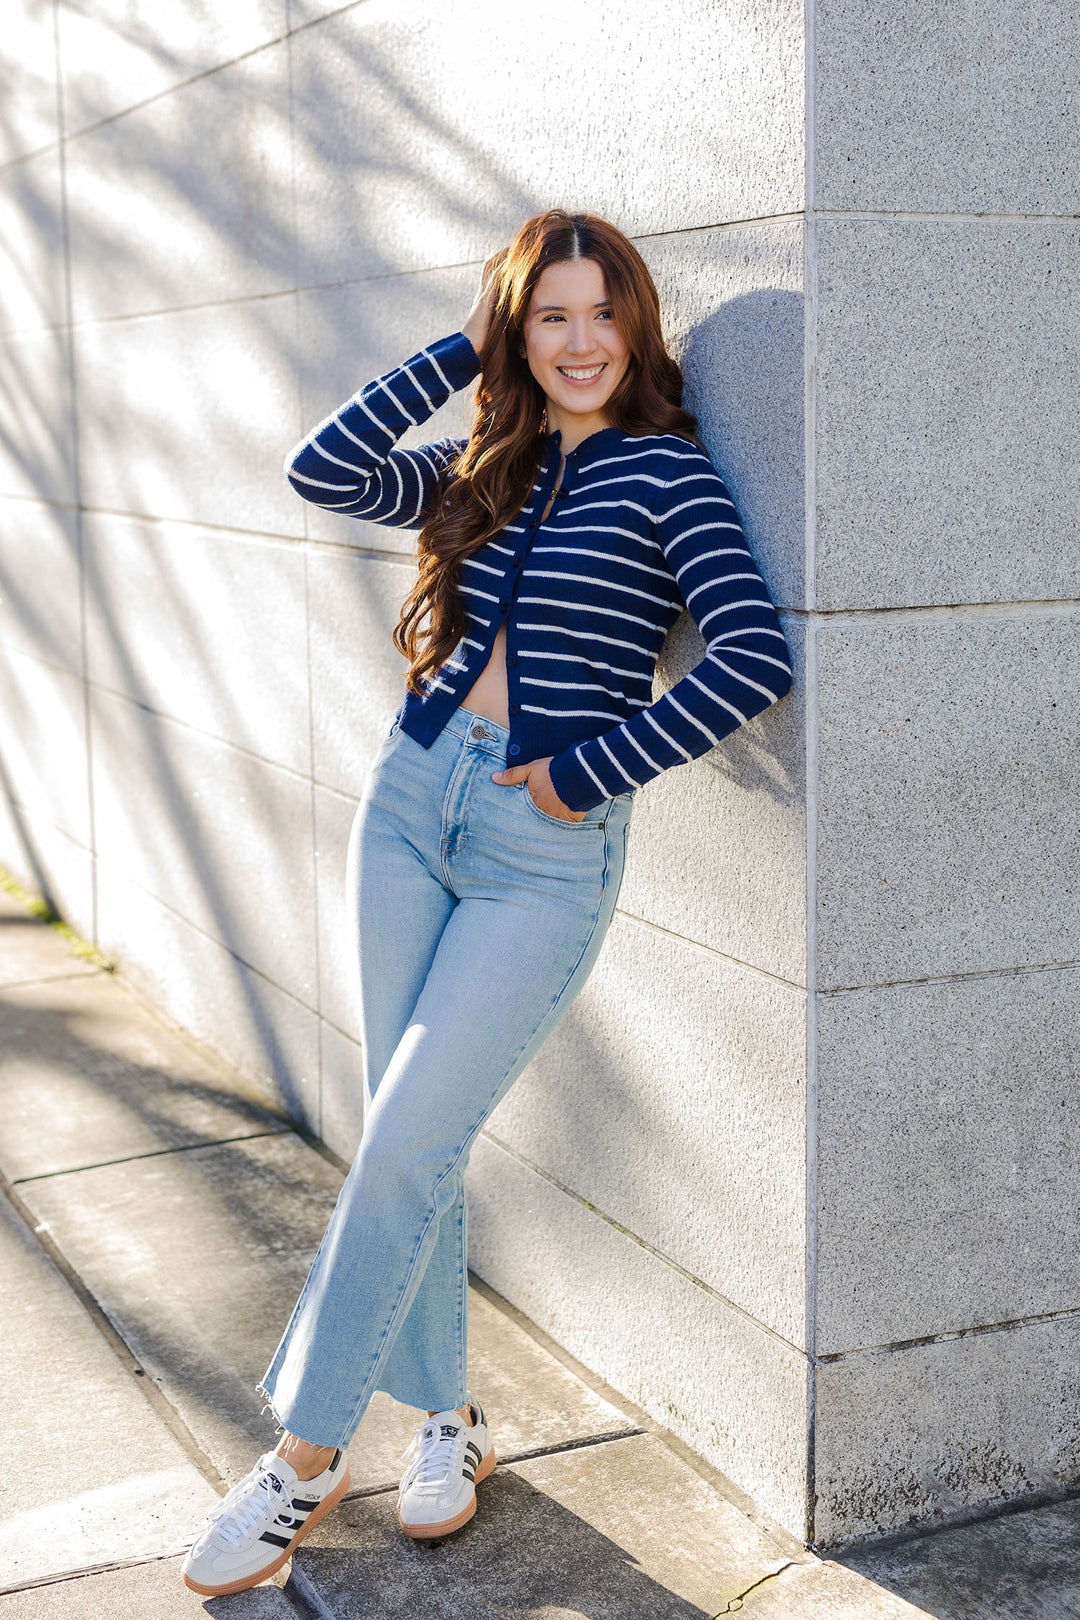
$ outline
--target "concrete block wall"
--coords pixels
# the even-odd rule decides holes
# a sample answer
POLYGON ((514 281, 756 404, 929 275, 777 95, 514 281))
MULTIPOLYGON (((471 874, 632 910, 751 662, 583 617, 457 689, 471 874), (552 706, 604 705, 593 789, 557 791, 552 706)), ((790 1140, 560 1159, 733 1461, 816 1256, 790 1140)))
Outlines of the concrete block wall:
POLYGON ((819 0, 809 39, 811 110, 807 294, 811 376, 807 474, 813 617, 806 668, 814 834, 808 911, 813 979, 810 1094, 815 1127, 814 1525, 823 1544, 1080 1486, 1080 1414, 1076 1076, 1080 1051, 1080 923, 1076 656, 1080 626, 1080 428, 1073 385, 1080 359, 1077 130, 1080 17, 1075 7, 872 6, 861 0, 819 0))
MULTIPOLYGON (((19 87, 0 114, 0 388, 0 862, 44 893, 171 1013, 265 1085, 346 1157, 360 1136, 358 1029, 343 919, 344 845, 368 760, 400 697, 402 666, 389 635, 410 581, 412 536, 306 509, 280 476, 284 450, 358 385, 464 319, 482 261, 528 214, 555 203, 602 212, 632 235, 649 261, 706 441, 733 490, 790 638, 798 684, 782 705, 639 796, 619 913, 582 998, 493 1116, 469 1166, 470 1251, 474 1268, 577 1355, 677 1432, 795 1533, 824 1546, 1080 1482, 1069 1093, 1076 1056, 1075 738, 1076 462, 1068 380, 1075 371, 1075 177, 1066 127, 1080 45, 1067 7, 1032 32, 1011 6, 881 9, 849 0, 677 0, 673 8, 558 0, 537 17, 445 0, 240 0, 18 0, 0 38, 0 70, 19 87)), ((684 615, 657 670, 660 691, 700 657, 700 638, 684 615)), ((461 399, 405 442, 458 429, 461 399)))

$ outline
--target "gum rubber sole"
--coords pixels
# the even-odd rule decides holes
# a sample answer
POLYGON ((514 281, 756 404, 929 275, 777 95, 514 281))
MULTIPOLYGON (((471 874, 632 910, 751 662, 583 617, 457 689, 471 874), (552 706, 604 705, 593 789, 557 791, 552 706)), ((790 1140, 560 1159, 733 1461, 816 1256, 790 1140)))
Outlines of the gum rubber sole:
POLYGON ((349 1490, 351 1482, 349 1469, 347 1464, 343 1478, 330 1494, 314 1509, 289 1543, 272 1562, 254 1574, 222 1585, 210 1586, 196 1582, 186 1574, 182 1574, 183 1583, 190 1589, 198 1594, 212 1597, 232 1594, 260 1584, 275 1574, 292 1555, 297 1547, 312 1529, 327 1516, 349 1490))
MULTIPOLYGON (((475 1492, 467 1507, 454 1517, 438 1523, 408 1524, 402 1519, 399 1511, 399 1525, 406 1535, 413 1539, 432 1539, 449 1534, 460 1528, 475 1515, 477 1508, 477 1500, 475 1492)), ((494 1471, 497 1462, 493 1446, 477 1467, 473 1483, 477 1485, 494 1471)))

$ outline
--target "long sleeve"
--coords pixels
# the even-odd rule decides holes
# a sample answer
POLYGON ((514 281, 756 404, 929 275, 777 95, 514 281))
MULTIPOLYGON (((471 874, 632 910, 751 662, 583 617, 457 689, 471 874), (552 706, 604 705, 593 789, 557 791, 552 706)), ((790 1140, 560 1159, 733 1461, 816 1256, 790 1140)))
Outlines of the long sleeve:
POLYGON ((680 470, 660 492, 654 530, 678 587, 707 647, 703 658, 665 694, 622 723, 553 756, 549 769, 554 788, 568 808, 587 811, 607 798, 640 787, 666 769, 686 763, 715 747, 724 737, 781 698, 792 686, 792 670, 784 634, 763 580, 747 546, 738 514, 722 479, 704 451, 681 458, 680 470))
POLYGON ((481 365, 469 339, 460 331, 439 340, 365 386, 316 427, 287 455, 283 469, 293 489, 309 502, 341 514, 403 528, 420 528, 427 519, 441 472, 462 448, 463 441, 447 438, 410 451, 393 448, 405 431, 424 422, 457 391, 478 375, 481 365))

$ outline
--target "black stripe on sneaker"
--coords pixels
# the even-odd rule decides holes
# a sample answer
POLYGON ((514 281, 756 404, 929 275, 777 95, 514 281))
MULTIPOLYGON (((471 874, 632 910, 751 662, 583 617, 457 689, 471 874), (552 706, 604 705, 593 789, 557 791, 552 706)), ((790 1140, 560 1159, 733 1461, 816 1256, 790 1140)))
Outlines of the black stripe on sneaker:
POLYGON ((302 1510, 305 1514, 311 1511, 319 1505, 318 1500, 310 1500, 294 1498, 292 1501, 292 1508, 295 1510, 302 1510))
POLYGON ((260 1540, 276 1545, 283 1548, 289 1546, 292 1538, 280 1536, 270 1531, 266 1531, 260 1536, 260 1540))
POLYGON ((474 1474, 470 1469, 466 1468, 463 1471, 463 1477, 471 1482, 474 1482, 474 1474))
POLYGON ((336 1469, 342 1456, 342 1452, 341 1448, 336 1449, 330 1465, 328 1465, 329 1471, 332 1471, 336 1469))
POLYGON ((482 1459, 482 1454, 478 1447, 471 1440, 467 1445, 465 1449, 467 1455, 471 1452, 474 1461, 477 1465, 482 1459))

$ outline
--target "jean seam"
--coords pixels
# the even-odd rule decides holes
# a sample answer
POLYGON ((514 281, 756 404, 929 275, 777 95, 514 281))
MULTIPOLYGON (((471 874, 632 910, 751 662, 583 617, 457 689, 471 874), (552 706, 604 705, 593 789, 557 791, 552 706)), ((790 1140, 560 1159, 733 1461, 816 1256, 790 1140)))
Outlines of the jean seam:
POLYGON ((458 1388, 462 1393, 462 1405, 467 1399, 467 1364, 466 1330, 468 1305, 467 1298, 467 1210, 465 1184, 463 1174, 458 1217, 458 1246, 459 1268, 457 1342, 458 1348, 458 1388))

